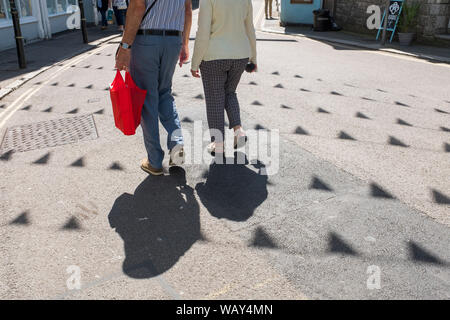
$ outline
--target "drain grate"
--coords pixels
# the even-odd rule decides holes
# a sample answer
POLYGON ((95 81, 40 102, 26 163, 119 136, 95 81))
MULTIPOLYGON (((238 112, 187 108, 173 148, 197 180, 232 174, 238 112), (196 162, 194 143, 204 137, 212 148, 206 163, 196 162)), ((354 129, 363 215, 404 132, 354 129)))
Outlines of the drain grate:
POLYGON ((11 127, 7 129, 0 148, 0 154, 12 150, 15 152, 23 152, 38 149, 63 145, 89 140, 93 140, 98 138, 97 132, 93 116, 91 114, 58 119, 11 127))

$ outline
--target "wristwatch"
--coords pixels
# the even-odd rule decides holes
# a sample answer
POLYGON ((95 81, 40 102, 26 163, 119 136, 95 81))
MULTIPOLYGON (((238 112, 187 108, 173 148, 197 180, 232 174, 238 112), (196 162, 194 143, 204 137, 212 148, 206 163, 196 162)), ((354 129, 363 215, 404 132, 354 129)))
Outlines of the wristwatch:
POLYGON ((130 45, 126 43, 122 43, 121 41, 120 46, 121 48, 126 49, 131 49, 131 45, 130 45))

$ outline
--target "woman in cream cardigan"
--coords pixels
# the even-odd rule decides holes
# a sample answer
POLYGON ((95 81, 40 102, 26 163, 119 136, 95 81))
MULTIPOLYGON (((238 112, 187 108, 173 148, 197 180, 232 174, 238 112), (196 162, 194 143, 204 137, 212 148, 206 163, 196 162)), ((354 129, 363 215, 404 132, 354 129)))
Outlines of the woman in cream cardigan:
POLYGON ((240 109, 236 93, 236 89, 243 73, 249 61, 255 65, 254 71, 256 71, 256 38, 253 20, 253 9, 251 0, 200 0, 198 27, 191 69, 192 76, 200 78, 199 68, 200 69, 205 95, 208 122, 212 142, 208 148, 211 153, 223 153, 224 130, 224 109, 227 113, 230 129, 234 129, 234 147, 238 148, 245 144, 247 138, 241 126, 240 109))

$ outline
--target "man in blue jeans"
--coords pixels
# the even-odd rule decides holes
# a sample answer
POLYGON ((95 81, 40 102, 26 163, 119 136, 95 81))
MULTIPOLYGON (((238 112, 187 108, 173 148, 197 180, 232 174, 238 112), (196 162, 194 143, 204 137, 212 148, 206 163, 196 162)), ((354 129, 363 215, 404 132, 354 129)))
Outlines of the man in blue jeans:
POLYGON ((160 144, 159 127, 159 119, 168 133, 167 146, 170 151, 170 165, 181 165, 184 161, 183 138, 181 132, 181 125, 172 93, 172 79, 178 59, 180 67, 188 60, 189 54, 188 42, 192 23, 192 5, 191 0, 131 0, 127 13, 125 31, 116 58, 116 69, 129 71, 136 84, 141 88, 148 91, 142 112, 141 124, 144 136, 144 141, 147 152, 147 158, 142 161, 141 168, 148 173, 154 175, 162 175, 164 154, 160 144), (151 6, 149 13, 144 17, 145 13, 151 6))

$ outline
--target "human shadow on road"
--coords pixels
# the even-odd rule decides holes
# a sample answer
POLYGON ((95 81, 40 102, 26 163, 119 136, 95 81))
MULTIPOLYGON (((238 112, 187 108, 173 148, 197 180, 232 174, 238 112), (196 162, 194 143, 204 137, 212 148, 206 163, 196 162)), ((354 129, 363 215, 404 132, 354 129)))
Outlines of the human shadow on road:
POLYGON ((123 272, 130 277, 139 279, 153 277, 161 274, 170 269, 191 247, 197 240, 201 239, 199 213, 199 206, 194 196, 194 190, 186 184, 186 173, 181 167, 171 167, 169 176, 156 177, 152 176, 147 177, 136 189, 134 195, 126 193, 117 198, 108 217, 111 228, 114 228, 124 241, 125 257, 123 264, 123 272))
POLYGON ((235 152, 235 159, 229 159, 222 164, 218 164, 213 161, 206 176, 206 182, 200 183, 196 185, 196 191, 202 203, 208 210, 211 215, 218 218, 222 218, 235 221, 246 221, 253 215, 255 210, 267 199, 268 194, 267 187, 268 179, 267 175, 259 174, 264 168, 264 164, 259 161, 255 164, 248 164, 247 158, 244 164, 236 164, 237 154, 235 152))

